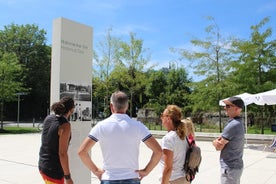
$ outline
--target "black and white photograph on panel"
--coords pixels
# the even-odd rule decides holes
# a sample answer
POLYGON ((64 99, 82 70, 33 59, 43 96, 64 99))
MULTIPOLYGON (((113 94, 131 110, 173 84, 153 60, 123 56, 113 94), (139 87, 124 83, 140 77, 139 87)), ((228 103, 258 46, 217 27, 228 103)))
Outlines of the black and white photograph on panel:
POLYGON ((69 96, 73 98, 75 102, 75 109, 73 115, 72 113, 71 121, 90 121, 92 118, 91 99, 91 86, 89 85, 85 85, 69 83, 61 83, 60 86, 60 98, 64 97, 65 96, 69 96))

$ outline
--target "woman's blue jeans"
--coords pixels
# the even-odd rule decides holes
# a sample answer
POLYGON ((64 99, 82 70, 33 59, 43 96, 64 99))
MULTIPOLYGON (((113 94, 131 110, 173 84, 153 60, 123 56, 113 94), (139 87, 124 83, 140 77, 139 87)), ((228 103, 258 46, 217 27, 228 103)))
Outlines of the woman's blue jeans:
POLYGON ((102 179, 101 184, 140 184, 140 180, 138 179, 127 179, 125 180, 103 180, 102 179))

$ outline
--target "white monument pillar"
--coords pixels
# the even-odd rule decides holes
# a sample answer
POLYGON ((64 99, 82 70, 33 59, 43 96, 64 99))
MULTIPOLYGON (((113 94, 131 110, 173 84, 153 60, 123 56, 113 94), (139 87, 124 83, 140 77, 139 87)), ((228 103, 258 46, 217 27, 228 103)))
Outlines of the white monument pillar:
POLYGON ((93 31, 92 27, 87 26, 64 18, 58 18, 53 21, 52 51, 51 70, 51 104, 58 101, 64 96, 71 96, 75 101, 75 111, 70 120, 72 129, 72 137, 69 148, 69 160, 71 175, 75 183, 87 184, 91 183, 91 173, 82 163, 77 154, 78 149, 81 143, 88 134, 91 128, 92 110, 92 101, 91 97, 92 87, 92 37, 93 31))

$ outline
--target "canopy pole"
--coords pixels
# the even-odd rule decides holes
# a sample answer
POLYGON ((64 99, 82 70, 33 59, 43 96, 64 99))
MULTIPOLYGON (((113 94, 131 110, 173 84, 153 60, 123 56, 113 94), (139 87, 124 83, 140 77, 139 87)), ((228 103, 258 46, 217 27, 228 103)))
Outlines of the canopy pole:
POLYGON ((247 105, 245 105, 245 147, 247 147, 247 130, 248 132, 247 128, 248 130, 247 123, 247 105))

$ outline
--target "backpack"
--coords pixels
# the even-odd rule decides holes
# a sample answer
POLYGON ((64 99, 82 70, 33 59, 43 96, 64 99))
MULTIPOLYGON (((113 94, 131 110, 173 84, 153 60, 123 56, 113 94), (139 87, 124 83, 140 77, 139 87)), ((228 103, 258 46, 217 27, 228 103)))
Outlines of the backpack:
POLYGON ((185 162, 183 168, 183 169, 185 172, 187 181, 192 182, 192 181, 195 177, 196 173, 199 171, 199 167, 202 159, 201 153, 201 149, 195 144, 195 140, 194 139, 190 142, 187 136, 186 139, 188 143, 189 146, 187 151, 186 154, 185 162))

